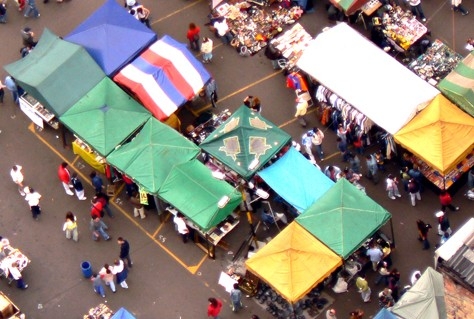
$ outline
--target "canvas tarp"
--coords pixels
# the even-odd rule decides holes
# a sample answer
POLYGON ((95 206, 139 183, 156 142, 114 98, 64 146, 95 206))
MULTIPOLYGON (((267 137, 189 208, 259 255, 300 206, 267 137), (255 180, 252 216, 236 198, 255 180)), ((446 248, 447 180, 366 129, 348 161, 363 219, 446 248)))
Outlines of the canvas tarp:
POLYGON ((338 255, 346 259, 355 251, 382 226, 391 218, 391 214, 369 197, 363 193, 343 177, 331 188, 325 193, 310 207, 295 219, 299 224, 334 251, 338 255))
POLYGON ((292 222, 280 233, 271 240, 268 244, 263 247, 253 256, 246 261, 246 268, 268 284, 284 298, 289 302, 294 303, 303 297, 313 288, 326 278, 338 267, 342 264, 342 260, 322 243, 295 222, 292 222))
POLYGON ((263 117, 258 112, 254 112, 244 105, 242 105, 221 125, 204 140, 199 146, 205 151, 214 157, 244 178, 249 179, 278 152, 291 140, 291 136, 287 133, 263 117), (249 167, 253 161, 257 161, 258 164, 253 167, 249 167))
POLYGON ((396 302, 391 311, 400 318, 407 319, 446 319, 447 317, 446 306, 444 296, 444 289, 443 276, 432 268, 428 267, 412 288, 411 288, 396 302))
POLYGON ((330 0, 332 4, 333 4, 340 9, 341 9, 345 12, 346 16, 352 15, 353 14, 358 10, 366 3, 369 1, 367 0, 330 0))
POLYGON ((159 197, 169 203, 188 218, 202 230, 206 231, 223 221, 240 203, 242 199, 242 195, 230 185, 224 181, 215 179, 212 175, 210 169, 196 159, 185 163, 175 165, 170 172, 163 183, 158 192, 159 197), (228 196, 229 200, 224 207, 219 207, 218 203, 224 196, 228 196))
POLYGON ((131 91, 154 116, 160 120, 164 120, 197 94, 211 78, 210 74, 206 70, 201 62, 187 49, 186 45, 179 42, 169 36, 165 36, 153 44, 138 57, 113 77, 114 81, 131 91))
POLYGON ((110 319, 136 319, 129 311, 122 307, 116 312, 115 313, 110 319))
POLYGON ((60 121, 76 135, 90 146, 101 155, 105 157, 118 145, 124 141, 130 136, 150 118, 151 114, 132 98, 118 87, 112 80, 106 77, 95 87, 60 117, 60 121))
POLYGON ((407 123, 415 114, 426 106, 439 92, 438 90, 420 78, 345 23, 341 23, 320 34, 310 42, 297 63, 298 67, 331 90, 389 133, 394 134, 407 123))
POLYGON ((45 107, 59 117, 93 88, 106 76, 95 62, 83 48, 75 44, 70 43, 59 38, 48 29, 44 29, 43 33, 39 41, 34 50, 24 58, 18 61, 5 66, 5 70, 14 77, 18 84, 45 107))
POLYGON ((445 77, 438 85, 438 89, 453 102, 473 117, 474 117, 474 51, 471 51, 457 66, 454 70, 445 77))
POLYGON ((334 185, 334 182, 306 159, 302 154, 292 147, 285 154, 273 164, 259 172, 258 175, 280 196, 287 202, 294 207, 300 212, 304 212, 308 208, 329 189, 334 185))
POLYGON ((472 150, 474 146, 474 118, 470 116, 462 111, 442 95, 440 93, 428 106, 398 132, 394 136, 395 140, 413 153, 442 175, 444 175, 456 167, 472 150))
POLYGON ((107 156, 107 162, 126 174, 142 187, 150 194, 156 194, 158 190, 172 169, 173 165, 189 161, 193 159, 199 154, 200 150, 196 145, 168 126, 151 117, 145 124, 136 137, 128 143, 122 145, 107 156))
POLYGON ((153 30, 148 28, 125 10, 116 0, 108 0, 71 32, 64 40, 80 45, 85 48, 90 55, 108 76, 112 76, 120 69, 133 59, 152 43, 156 41, 157 37, 153 30))

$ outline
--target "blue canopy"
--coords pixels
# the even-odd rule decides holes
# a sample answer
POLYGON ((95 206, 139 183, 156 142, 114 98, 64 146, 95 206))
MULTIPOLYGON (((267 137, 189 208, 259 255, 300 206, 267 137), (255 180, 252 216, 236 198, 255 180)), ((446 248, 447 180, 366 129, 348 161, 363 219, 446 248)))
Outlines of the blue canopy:
POLYGON ((136 317, 134 316, 128 311, 124 308, 122 307, 110 318, 113 319, 136 319, 136 317))
POLYGON ((373 318, 374 319, 398 319, 398 317, 393 314, 388 310, 386 308, 382 308, 373 318))
POLYGON ((83 46, 91 56, 108 76, 112 77, 120 69, 132 60, 153 42, 157 39, 157 35, 130 14, 114 0, 107 0, 104 4, 70 33, 64 40, 83 46))
POLYGON ((335 184, 317 168, 312 164, 300 153, 291 147, 288 152, 269 167, 259 172, 258 175, 277 193, 286 201, 300 212, 304 212, 309 207, 323 194, 335 184))

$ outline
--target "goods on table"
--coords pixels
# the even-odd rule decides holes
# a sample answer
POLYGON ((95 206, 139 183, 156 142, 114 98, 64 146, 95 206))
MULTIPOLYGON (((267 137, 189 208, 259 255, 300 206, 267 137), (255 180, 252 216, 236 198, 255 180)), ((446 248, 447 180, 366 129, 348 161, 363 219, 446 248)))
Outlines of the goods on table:
POLYGON ((405 50, 407 50, 419 39, 427 32, 427 28, 414 17, 412 13, 408 11, 404 11, 401 7, 395 6, 383 14, 383 18, 382 20, 384 28, 384 32, 389 40, 393 40, 398 45, 405 50))

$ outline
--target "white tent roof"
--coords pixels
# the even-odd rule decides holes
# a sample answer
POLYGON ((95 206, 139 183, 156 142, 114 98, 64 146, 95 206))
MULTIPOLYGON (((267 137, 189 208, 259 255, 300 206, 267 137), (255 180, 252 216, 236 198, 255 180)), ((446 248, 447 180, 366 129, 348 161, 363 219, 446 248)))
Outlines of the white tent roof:
POLYGON ((437 261, 440 256, 443 260, 449 260, 459 249, 463 244, 467 242, 467 240, 473 236, 474 232, 474 218, 471 218, 458 230, 439 248, 435 251, 434 255, 435 267, 437 266, 437 261))
POLYGON ((394 134, 404 126, 415 114, 426 106, 439 92, 438 90, 417 76, 345 23, 341 23, 320 34, 312 40, 298 61, 297 66, 348 102, 389 133, 394 134))

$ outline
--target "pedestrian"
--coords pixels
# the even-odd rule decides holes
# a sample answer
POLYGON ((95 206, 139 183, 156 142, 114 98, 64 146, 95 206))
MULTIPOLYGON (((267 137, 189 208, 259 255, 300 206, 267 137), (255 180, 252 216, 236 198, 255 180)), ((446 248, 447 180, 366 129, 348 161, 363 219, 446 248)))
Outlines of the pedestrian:
POLYGON ((26 4, 26 0, 18 0, 17 5, 18 3, 18 11, 20 11, 21 12, 24 8, 26 4))
POLYGON ((401 194, 399 193, 398 186, 397 187, 398 181, 396 177, 395 177, 391 174, 389 174, 386 180, 386 189, 388 192, 388 196, 390 199, 395 200, 397 196, 398 197, 401 197, 401 194))
POLYGON ((91 279, 93 285, 93 289, 95 293, 99 294, 101 297, 105 298, 105 291, 101 277, 96 273, 93 273, 91 279))
POLYGON ((100 201, 98 201, 97 197, 93 197, 91 201, 91 210, 90 214, 92 219, 94 219, 98 217, 101 218, 104 216, 103 209, 103 203, 100 201))
POLYGON ((426 20, 423 10, 421 6, 421 0, 407 0, 411 8, 411 11, 414 16, 420 19, 421 19, 422 22, 425 22, 426 20))
POLYGON ((388 287, 392 292, 392 298, 393 296, 395 302, 398 301, 399 297, 399 288, 400 274, 396 268, 394 268, 390 273, 388 283, 388 287))
POLYGON ((322 144, 324 137, 325 137, 323 132, 319 129, 317 127, 313 127, 312 132, 313 132, 312 139, 311 137, 312 144, 314 144, 318 155, 321 161, 324 160, 324 153, 322 148, 322 144))
POLYGON ((213 56, 212 52, 213 48, 213 40, 207 37, 203 37, 202 43, 201 46, 201 53, 203 54, 203 58, 202 62, 205 63, 211 63, 212 61, 213 56))
MULTIPOLYGON (((400 174, 401 180, 403 184, 405 192, 409 192, 408 185, 410 181, 411 178, 409 174, 408 173, 409 168, 405 166, 400 170, 400 174)), ((416 183, 416 180, 415 181, 416 183)))
POLYGON ((342 157, 342 161, 345 162, 347 162, 349 158, 347 146, 347 142, 343 139, 341 137, 337 137, 336 140, 336 144, 337 148, 340 152, 342 157))
POLYGON ((369 249, 367 250, 366 255, 370 257, 370 260, 372 264, 372 268, 375 273, 376 273, 378 264, 381 262, 384 255, 382 251, 377 245, 373 243, 369 249))
POLYGON ((32 215, 32 217, 36 220, 40 219, 38 217, 41 213, 41 209, 39 205, 39 200, 41 199, 41 195, 32 188, 30 187, 25 187, 24 189, 25 195, 26 193, 25 199, 28 203, 29 204, 32 215))
POLYGON ((136 10, 136 15, 139 21, 143 23, 146 26, 151 29, 150 22, 149 23, 150 10, 141 5, 136 10))
POLYGON ((25 17, 29 18, 32 13, 35 18, 40 18, 40 14, 36 6, 35 0, 26 0, 26 9, 24 14, 24 18, 25 17))
POLYGON ((412 287, 414 286, 421 276, 421 272, 419 270, 415 270, 410 277, 410 282, 412 287))
POLYGON ((444 212, 446 212, 446 208, 448 208, 452 211, 457 211, 461 208, 458 206, 453 206, 452 203, 452 198, 450 194, 445 190, 444 190, 440 192, 439 198, 441 206, 441 210, 444 212))
POLYGON ((117 242, 120 246, 120 249, 119 258, 125 261, 126 259, 127 263, 127 266, 132 269, 133 263, 130 257, 130 247, 129 242, 121 237, 118 237, 117 242))
POLYGON ((388 284, 390 272, 388 270, 388 263, 384 261, 383 262, 379 264, 378 270, 378 274, 376 280, 375 279, 375 284, 377 285, 381 282, 383 282, 386 287, 388 284))
POLYGON ((296 98, 296 103, 297 101, 296 108, 296 112, 294 116, 296 118, 297 118, 301 126, 304 128, 306 127, 307 123, 305 116, 306 113, 309 106, 307 101, 303 98, 301 96, 296 98))
POLYGON ((68 165, 66 162, 62 162, 59 167, 58 170, 58 176, 67 195, 73 196, 75 194, 69 189, 73 187, 71 183, 71 177, 70 173, 68 169, 68 165))
POLYGON ((17 84, 15 80, 12 76, 6 76, 5 79, 5 85, 6 87, 10 92, 12 96, 13 101, 15 104, 19 104, 19 93, 17 84))
POLYGON ((387 288, 385 288, 379 293, 378 298, 379 296, 379 306, 382 308, 389 308, 393 306, 395 302, 394 303, 394 298, 393 298, 391 289, 387 288))
POLYGON ((24 177, 22 171, 22 166, 18 165, 13 165, 13 166, 10 172, 11 177, 14 183, 18 186, 18 190, 21 195, 21 196, 25 196, 25 193, 23 189, 23 183, 24 177))
POLYGON ((438 246, 438 247, 442 245, 448 240, 449 240, 450 236, 451 235, 447 232, 446 232, 441 236, 440 243, 438 246))
POLYGON ((117 292, 116 291, 116 289, 114 281, 113 267, 109 266, 106 262, 103 267, 99 272, 100 277, 101 277, 107 286, 109 286, 113 293, 117 292))
POLYGON ((336 132, 337 136, 347 144, 347 133, 350 132, 349 128, 344 128, 343 124, 339 124, 336 132))
POLYGON ((210 297, 212 298, 208 298, 209 303, 207 312, 208 318, 213 319, 219 319, 219 314, 221 310, 222 306, 222 302, 218 299, 214 298, 210 297))
POLYGON ((6 87, 1 81, 0 79, 0 104, 3 104, 4 102, 4 97, 5 93, 4 88, 6 88, 6 87))
POLYGON ((414 178, 420 188, 420 193, 423 192, 424 188, 423 183, 423 175, 419 169, 418 165, 414 164, 412 168, 408 170, 408 173, 411 178, 414 178))
POLYGON ((78 234, 77 219, 75 215, 70 211, 69 210, 66 214, 65 222, 63 226, 63 231, 65 231, 66 238, 69 239, 73 238, 73 241, 78 242, 78 234))
MULTIPOLYGON (((98 192, 95 197, 97 201, 101 203, 103 211, 105 211, 110 218, 113 218, 114 216, 109 206, 109 198, 105 193, 101 192, 98 192)), ((101 217, 103 217, 102 215, 101 217)))
POLYGON ((178 212, 174 218, 173 221, 179 234, 182 236, 183 243, 187 243, 189 235, 189 230, 186 224, 184 215, 180 212, 178 212))
POLYGON ((187 34, 186 36, 189 41, 190 48, 194 51, 199 51, 200 49, 200 28, 194 23, 190 23, 188 27, 187 34))
POLYGON ((361 293, 361 296, 363 300, 365 303, 369 303, 371 298, 371 290, 365 277, 366 277, 364 273, 361 273, 356 280, 356 286, 358 289, 359 293, 361 293))
POLYGON ((446 231, 450 236, 452 234, 452 230, 450 227, 450 223, 447 217, 443 211, 440 211, 435 214, 435 215, 438 219, 438 234, 439 236, 443 236, 446 231))
POLYGON ((379 150, 374 154, 378 169, 383 172, 385 172, 385 158, 381 150, 379 150))
POLYGON ((145 219, 146 217, 145 211, 144 210, 144 206, 141 202, 140 198, 140 194, 136 191, 133 191, 133 193, 129 200, 131 200, 130 201, 134 208, 134 217, 140 217, 141 219, 145 219))
POLYGON ((336 314, 336 310, 333 308, 326 310, 326 319, 337 319, 336 314))
POLYGON ((350 318, 348 319, 363 319, 364 311, 360 309, 357 309, 351 312, 350 313, 350 318))
POLYGON ((133 196, 134 191, 137 191, 137 189, 136 185, 131 178, 130 179, 127 175, 123 174, 122 177, 125 184, 126 191, 126 195, 129 197, 133 196))
POLYGON ((28 284, 25 283, 22 276, 20 271, 18 267, 19 267, 18 261, 13 261, 10 267, 8 267, 8 277, 11 278, 16 281, 17 285, 17 288, 22 289, 26 289, 28 288, 28 284))
POLYGON ((348 152, 348 159, 350 166, 351 169, 354 173, 359 174, 361 173, 361 167, 360 160, 357 155, 351 152, 348 152))
POLYGON ((414 207, 416 204, 416 200, 421 201, 420 188, 418 184, 414 178, 411 178, 409 181, 408 185, 408 189, 410 196, 411 205, 414 207))
POLYGON ((76 171, 72 174, 71 183, 72 184, 77 197, 80 200, 85 200, 88 198, 84 196, 85 194, 85 192, 81 181, 78 179, 76 171))
POLYGON ((474 167, 472 168, 471 168, 468 174, 468 189, 470 190, 474 188, 474 167))
POLYGON ((21 30, 22 43, 24 47, 30 47, 32 48, 36 46, 37 42, 37 41, 34 40, 35 34, 30 27, 26 27, 21 30))
POLYGON ((340 176, 341 170, 337 167, 333 166, 329 166, 324 170, 324 174, 334 182, 336 182, 339 176, 340 176))
POLYGON ((457 12, 457 11, 461 12, 462 16, 465 16, 469 14, 469 12, 462 4, 462 0, 451 0, 451 5, 452 5, 451 9, 455 12, 457 12))
POLYGON ((108 228, 106 224, 104 223, 100 217, 96 217, 95 219, 91 219, 90 224, 90 229, 92 232, 92 237, 94 241, 98 241, 100 236, 104 237, 102 238, 107 241, 111 239, 111 236, 108 235, 106 231, 108 228))
POLYGON ((374 184, 375 185, 377 184, 379 180, 378 173, 378 168, 376 163, 375 156, 372 154, 370 154, 366 156, 366 160, 367 172, 366 177, 371 180, 374 184))
POLYGON ((311 131, 304 133, 302 137, 302 143, 305 153, 308 155, 311 162, 316 163, 315 158, 312 152, 312 144, 313 146, 312 139, 312 135, 315 134, 311 131))
POLYGON ((430 244, 428 240, 428 233, 430 228, 431 230, 432 226, 429 224, 427 224, 423 221, 419 219, 416 222, 419 234, 419 240, 423 242, 423 250, 426 250, 430 248, 430 244))
POLYGON ((116 259, 115 261, 114 259, 114 264, 112 272, 116 277, 117 284, 119 284, 122 288, 127 289, 128 289, 128 285, 126 281, 126 280, 128 276, 128 271, 125 266, 124 262, 120 259, 116 259))
POLYGON ((7 20, 7 11, 6 4, 4 3, 0 3, 0 22, 1 24, 5 24, 7 20))
POLYGON ((216 31, 216 35, 221 39, 224 44, 230 44, 234 38, 230 30, 225 17, 221 17, 221 18, 215 21, 213 25, 213 27, 216 31))
POLYGON ((239 287, 238 283, 234 283, 233 288, 230 292, 230 297, 232 304, 232 311, 235 312, 243 308, 242 299, 242 293, 239 287))
POLYGON ((91 179, 91 182, 95 190, 95 192, 96 194, 102 192, 102 190, 106 187, 104 187, 102 178, 94 171, 92 171, 89 175, 91 179))

